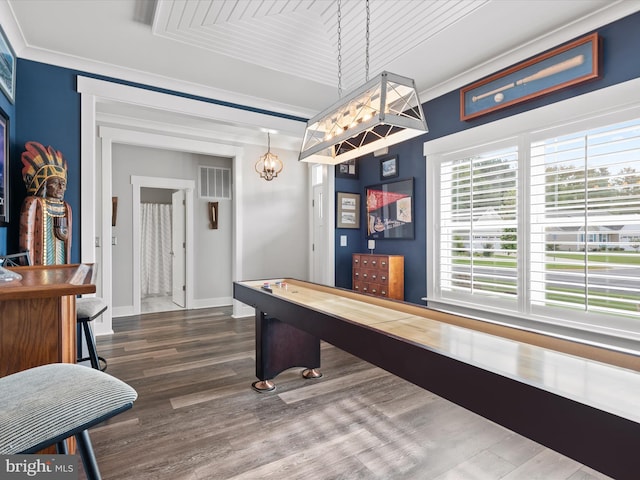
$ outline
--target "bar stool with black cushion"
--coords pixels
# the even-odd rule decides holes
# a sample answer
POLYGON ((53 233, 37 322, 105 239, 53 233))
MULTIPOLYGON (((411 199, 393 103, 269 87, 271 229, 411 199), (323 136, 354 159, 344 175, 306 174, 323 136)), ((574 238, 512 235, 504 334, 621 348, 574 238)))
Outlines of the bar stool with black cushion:
POLYGON ((66 451, 60 446, 71 436, 75 437, 87 478, 93 480, 101 478, 89 435, 88 429, 131 408, 137 397, 137 392, 127 384, 105 373, 74 364, 55 363, 29 369, 0 378, 0 454, 5 455, 35 453, 49 446, 58 445, 58 451, 66 451))
POLYGON ((80 328, 77 345, 77 363, 84 361, 89 360, 92 368, 104 371, 107 367, 107 361, 102 357, 98 356, 93 332, 89 323, 102 314, 107 309, 107 305, 100 297, 85 297, 76 299, 76 310, 77 322, 80 328), (84 338, 87 347, 88 357, 85 357, 83 353, 83 345, 82 338, 84 338))

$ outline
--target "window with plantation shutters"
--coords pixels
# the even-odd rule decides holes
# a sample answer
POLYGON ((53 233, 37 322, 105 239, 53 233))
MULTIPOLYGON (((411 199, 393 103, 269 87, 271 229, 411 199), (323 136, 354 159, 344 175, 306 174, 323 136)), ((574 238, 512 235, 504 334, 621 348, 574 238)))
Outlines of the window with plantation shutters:
POLYGON ((428 172, 434 179, 432 223, 428 264, 431 269, 428 301, 455 311, 486 312, 600 332, 640 338, 640 118, 613 114, 603 118, 586 119, 576 124, 551 127, 539 132, 523 134, 500 143, 490 144, 432 157, 428 172))
POLYGON ((554 307, 618 315, 639 315, 640 293, 640 119, 539 141, 531 144, 531 257, 530 264, 531 280, 530 295, 533 308, 554 307))
POLYGON ((518 245, 517 224, 518 157, 516 147, 460 159, 443 162, 441 166, 441 214, 440 237, 441 254, 440 263, 441 290, 443 294, 456 293, 478 296, 502 297, 514 299, 517 294, 518 279, 516 262, 518 245))

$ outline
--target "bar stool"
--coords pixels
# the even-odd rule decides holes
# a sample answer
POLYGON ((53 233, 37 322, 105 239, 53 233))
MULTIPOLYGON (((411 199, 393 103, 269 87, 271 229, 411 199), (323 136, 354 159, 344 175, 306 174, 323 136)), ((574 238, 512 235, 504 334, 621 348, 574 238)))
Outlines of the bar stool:
POLYGON ((77 363, 89 360, 92 368, 104 371, 107 367, 107 361, 102 357, 98 356, 93 332, 89 323, 102 314, 107 308, 106 304, 100 297, 84 297, 76 299, 77 322, 79 327, 79 332, 77 346, 77 363), (82 338, 84 338, 88 352, 88 357, 83 357, 83 345, 82 338), (103 365, 100 365, 101 361, 103 365))
POLYGON ((55 363, 29 369, 0 378, 0 454, 5 455, 35 453, 49 446, 58 445, 58 451, 66 451, 65 439, 75 436, 87 478, 91 480, 99 480, 101 477, 89 436, 88 429, 132 407, 138 393, 127 384, 105 373, 74 364, 55 363))

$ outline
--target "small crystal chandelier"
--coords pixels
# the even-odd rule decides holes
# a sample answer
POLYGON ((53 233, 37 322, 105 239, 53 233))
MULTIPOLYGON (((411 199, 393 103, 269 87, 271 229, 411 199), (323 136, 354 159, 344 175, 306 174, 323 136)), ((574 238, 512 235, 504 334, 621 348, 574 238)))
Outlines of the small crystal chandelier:
POLYGON ((328 164, 334 165, 395 144, 428 132, 426 121, 413 79, 383 71, 375 79, 369 80, 369 0, 366 0, 366 41, 365 84, 353 91, 348 95, 342 98, 341 71, 341 0, 338 1, 338 89, 341 100, 308 121, 299 157, 300 161, 328 164))
POLYGON ((283 162, 278 157, 278 156, 270 152, 270 133, 268 132, 268 149, 267 153, 259 158, 255 165, 255 168, 258 174, 267 181, 270 181, 277 177, 283 168, 283 162))

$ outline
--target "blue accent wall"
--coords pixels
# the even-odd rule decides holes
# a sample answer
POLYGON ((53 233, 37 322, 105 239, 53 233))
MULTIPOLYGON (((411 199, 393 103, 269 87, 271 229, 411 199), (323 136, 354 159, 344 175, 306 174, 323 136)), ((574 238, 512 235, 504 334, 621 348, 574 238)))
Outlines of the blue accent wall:
POLYGON ((360 230, 346 229, 336 229, 336 286, 352 289, 351 264, 352 253, 367 252, 366 227, 367 223, 365 190, 367 186, 414 178, 414 215, 415 239, 375 239, 376 247, 374 253, 385 254, 399 254, 405 256, 405 279, 414 279, 410 281, 405 281, 405 299, 417 303, 426 295, 426 279, 424 266, 426 262, 426 187, 426 166, 422 152, 424 135, 412 141, 403 142, 390 148, 388 154, 380 157, 369 155, 359 159, 359 180, 336 178, 335 186, 336 192, 344 192, 359 193, 361 197, 360 230), (380 161, 396 155, 398 162, 398 177, 383 181, 380 176, 380 161), (348 235, 347 247, 340 247, 340 235, 348 235))
MULTIPOLYGON (((640 51, 640 11, 596 30, 601 38, 602 76, 597 79, 467 121, 461 121, 459 117, 459 89, 424 103, 423 108, 429 128, 428 133, 397 145, 389 149, 389 155, 397 155, 399 164, 399 179, 415 177, 415 240, 376 240, 376 253, 405 255, 405 300, 412 303, 425 304, 420 298, 426 295, 426 175, 426 164, 422 152, 424 142, 468 129, 619 83, 640 77, 640 62, 636 52, 640 51)), ((360 230, 336 230, 335 249, 336 253, 335 278, 336 286, 351 288, 351 254, 359 252, 367 252, 365 210, 363 204, 360 230), (349 231, 348 247, 340 247, 339 236, 349 231)), ((359 180, 336 179, 336 191, 357 192, 364 200, 364 190, 367 185, 380 183, 379 172, 379 159, 369 155, 358 158, 359 180)))
POLYGON ((18 59, 18 85, 16 89, 16 134, 13 151, 11 155, 11 179, 12 191, 11 222, 9 226, 8 247, 9 251, 18 251, 19 212, 27 192, 21 176, 22 164, 20 159, 26 141, 36 141, 46 146, 51 146, 62 153, 68 164, 65 200, 71 205, 73 218, 72 227, 72 243, 71 262, 76 263, 80 261, 79 247, 80 192, 80 97, 76 90, 76 72, 64 68, 18 59))

